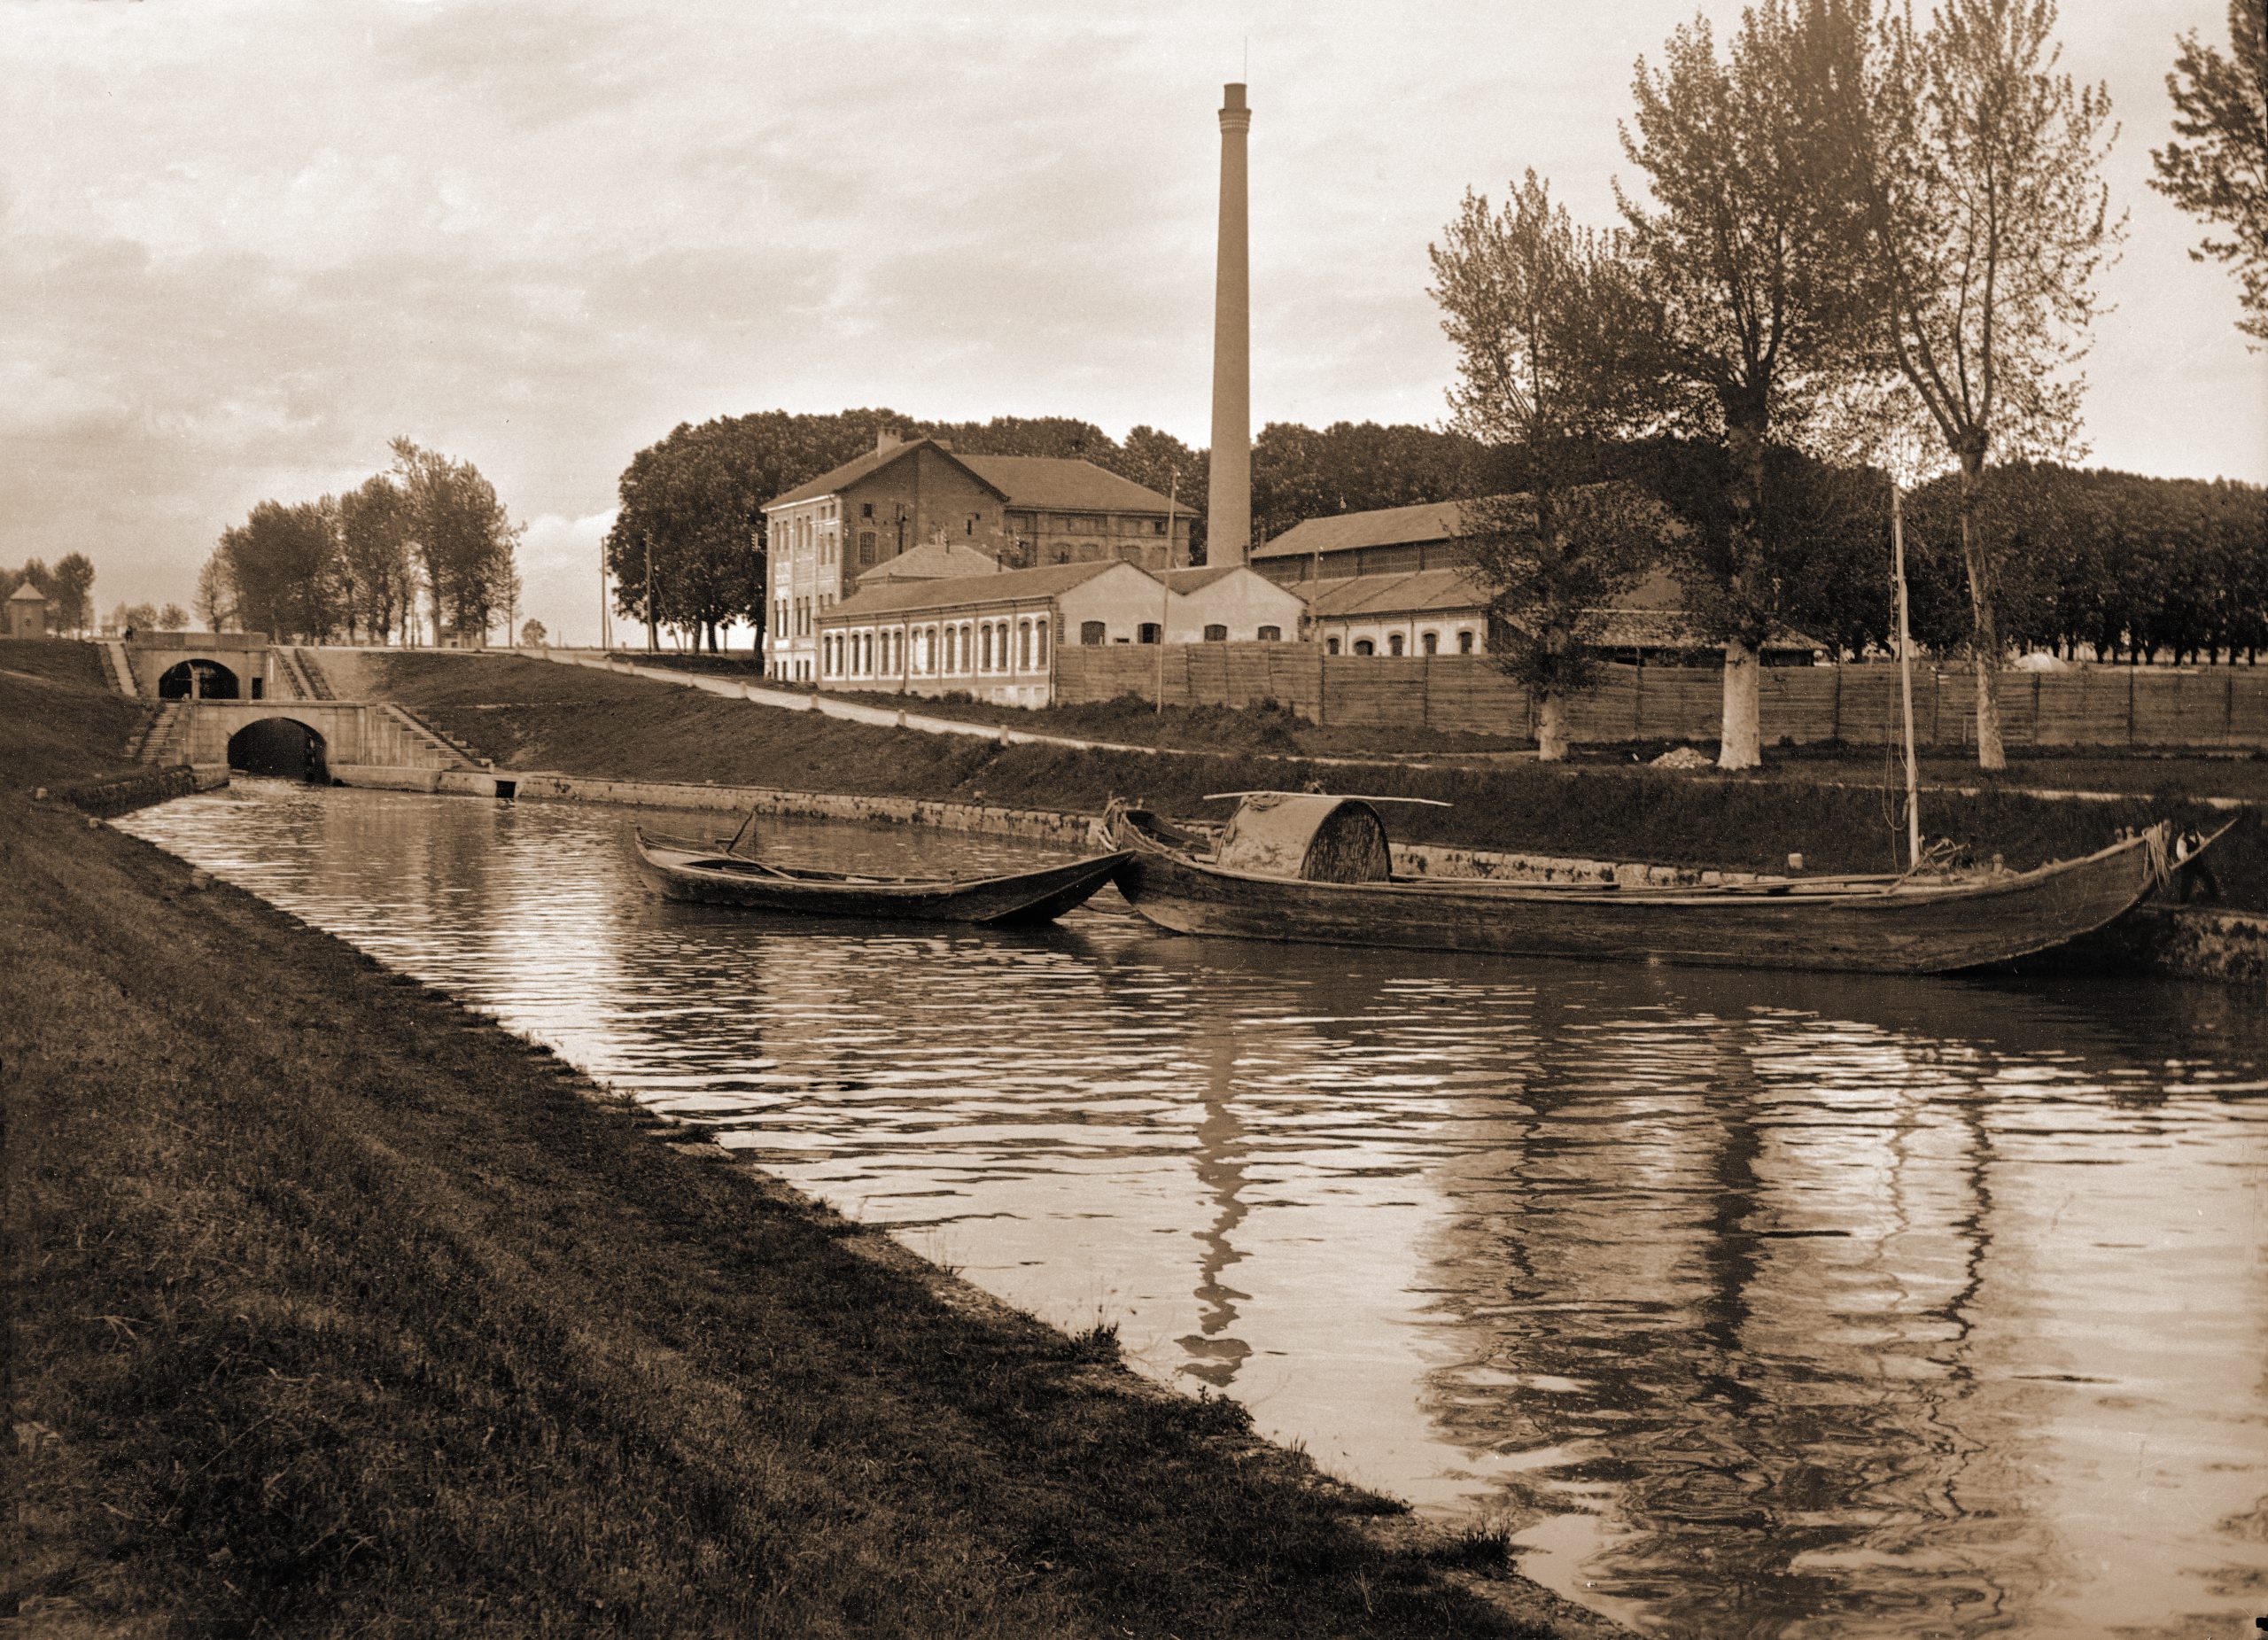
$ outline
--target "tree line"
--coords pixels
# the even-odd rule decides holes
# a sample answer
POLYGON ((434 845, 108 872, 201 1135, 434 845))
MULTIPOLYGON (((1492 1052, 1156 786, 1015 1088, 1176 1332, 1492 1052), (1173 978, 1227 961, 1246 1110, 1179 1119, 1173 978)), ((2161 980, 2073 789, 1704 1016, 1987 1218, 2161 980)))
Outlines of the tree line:
MULTIPOLYGON (((1536 693, 1544 755, 1565 756, 1565 699, 1591 680, 1599 608, 1665 558, 1684 581, 1689 620, 1725 653, 1722 766, 1759 761, 1759 650, 1769 632, 1810 617, 1847 648, 1873 620, 1868 576, 1834 561, 1842 549, 1872 551, 1881 501, 1920 482, 1915 512, 1924 567, 1958 567, 1959 597, 1922 601, 1923 627, 1973 658, 1980 763, 2000 768, 1998 669, 2012 640, 2212 652, 2258 646, 2258 492, 2072 474, 2086 334, 2100 306, 2093 278, 2124 235, 2100 171, 2114 134, 2107 90, 2059 71, 2053 0, 1943 0, 1928 19, 1864 0, 1759 0, 1720 51, 1705 17, 1673 33, 1658 60, 1638 63, 1621 146, 1644 182, 1605 229, 1575 223, 1533 170, 1498 204, 1471 191, 1432 251, 1434 298, 1458 358, 1452 424, 1480 445, 1491 500, 1467 511, 1469 546, 1495 595, 1503 665, 1536 693), (2047 584, 2040 551, 2054 534, 2066 579, 2047 584), (2183 522, 2151 524, 2135 507, 2163 507, 2183 522), (2152 579, 2121 552, 2163 562, 2152 579)), ((2190 37, 2172 82, 2192 145, 2157 155, 2162 187, 2210 219, 2263 222, 2268 173, 2242 158, 2262 126, 2256 99, 2223 120, 2214 97, 2183 98, 2182 77, 2209 81, 2227 66, 2190 37)), ((2230 14, 2241 74, 2258 81, 2260 0, 2237 0, 2230 14)), ((2204 248, 2256 270, 2268 249, 2255 239, 2204 248)), ((2260 286, 2248 276, 2243 301, 2256 320, 2260 286)))
POLYGON ((260 501, 242 523, 227 528, 198 573, 194 602, 198 618, 209 630, 258 630, 286 641, 439 641, 449 635, 480 642, 500 617, 509 623, 519 602, 516 548, 522 532, 477 467, 396 438, 392 467, 344 494, 297 502, 260 501))

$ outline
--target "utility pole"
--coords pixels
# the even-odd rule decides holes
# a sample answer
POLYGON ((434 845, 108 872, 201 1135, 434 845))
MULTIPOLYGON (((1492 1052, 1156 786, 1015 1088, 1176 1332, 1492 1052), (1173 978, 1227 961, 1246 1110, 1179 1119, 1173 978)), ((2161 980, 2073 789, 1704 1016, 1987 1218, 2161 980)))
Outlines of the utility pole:
POLYGON ((650 532, 643 536, 644 552, 644 596, 649 653, 658 651, 657 631, 654 598, 653 567, 650 532))
POLYGON ((610 586, 606 541, 602 536, 600 542, 599 568, 600 595, 598 629, 599 643, 602 652, 611 649, 610 604, 610 586))

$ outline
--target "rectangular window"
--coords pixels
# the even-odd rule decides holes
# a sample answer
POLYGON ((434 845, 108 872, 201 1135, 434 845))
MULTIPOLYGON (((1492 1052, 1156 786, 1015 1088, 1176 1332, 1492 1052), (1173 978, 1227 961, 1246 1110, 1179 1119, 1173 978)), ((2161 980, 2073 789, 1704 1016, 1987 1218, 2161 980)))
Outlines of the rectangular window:
POLYGON ((858 561, 861 568, 872 566, 875 561, 876 545, 876 534, 874 531, 861 531, 858 540, 858 561))
POLYGON ((874 517, 874 504, 870 502, 861 503, 861 518, 871 519, 874 517))

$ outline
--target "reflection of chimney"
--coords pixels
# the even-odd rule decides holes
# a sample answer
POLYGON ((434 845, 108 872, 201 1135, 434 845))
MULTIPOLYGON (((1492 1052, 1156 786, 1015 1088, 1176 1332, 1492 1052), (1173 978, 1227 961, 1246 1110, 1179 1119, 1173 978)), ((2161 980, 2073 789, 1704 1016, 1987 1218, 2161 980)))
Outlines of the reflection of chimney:
POLYGON ((1250 529, 1250 417, 1249 299, 1247 183, 1247 136, 1252 120, 1243 83, 1226 84, 1219 120, 1222 136, 1210 468, 1207 532, 1208 563, 1216 565, 1245 564, 1248 554, 1250 529))

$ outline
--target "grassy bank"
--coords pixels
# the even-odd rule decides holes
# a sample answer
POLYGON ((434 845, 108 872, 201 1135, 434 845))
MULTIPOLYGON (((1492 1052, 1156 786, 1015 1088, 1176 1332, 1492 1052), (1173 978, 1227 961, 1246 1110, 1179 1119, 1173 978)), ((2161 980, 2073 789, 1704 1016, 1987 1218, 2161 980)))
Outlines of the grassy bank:
MULTIPOLYGON (((1099 703, 1030 709, 971 699, 832 691, 832 698, 1070 737, 1159 748, 1329 757, 1504 759, 1533 749, 1534 742, 1518 735, 1475 735, 1414 726, 1316 726, 1278 704, 1241 708, 1169 706, 1162 712, 1135 696, 1099 703)), ((2051 788, 2171 797, 2231 797, 2268 804, 2268 754, 2021 747, 2009 748, 2008 771, 1991 776, 1977 769, 1974 757, 1940 752, 1922 758, 1922 779, 1930 785, 2051 788)), ((1897 782, 1902 776, 1879 743, 1767 747, 1766 768, 1734 778, 1768 781, 1897 782)), ((614 657, 652 667, 756 681, 761 666, 746 657, 624 652, 614 657)), ((1574 765, 1599 770, 1624 770, 1644 764, 1679 742, 1586 744, 1573 749, 1574 765)), ((1713 758, 1716 745, 1695 743, 1713 758)), ((808 694, 801 686, 769 684, 808 694)))
MULTIPOLYGON (((1342 769, 1234 753, 1174 758, 992 743, 839 721, 816 713, 781 711, 617 674, 528 660, 403 656, 384 661, 387 691, 497 763, 594 775, 896 794, 1065 809, 1099 809, 1113 795, 1138 797, 1177 815, 1222 814, 1203 794, 1321 780, 1332 789, 1446 800, 1450 810, 1396 809, 1391 820, 1399 836, 1585 858, 1675 860, 1737 869, 1777 869, 1797 851, 1814 872, 1890 869, 1903 833, 1880 790, 1808 781, 1679 774, 1630 765, 1551 767, 1526 763, 1342 769)), ((2021 867, 2093 851, 2127 828, 2168 816, 2198 827, 2227 818, 2171 797, 2083 805, 2024 797, 2000 785, 1971 796, 1939 794, 1928 805, 1928 828, 2021 867)), ((2268 851, 2256 814, 2221 846, 2216 870, 2230 903, 2268 909, 2268 851)))
MULTIPOLYGON (((96 682, 73 679, 69 668, 56 668, 55 674, 36 676, 0 669, 0 789, 58 786, 126 773, 135 768, 126 757, 126 744, 144 719, 145 707, 96 682)), ((17 647, 91 650, 89 646, 53 641, 40 646, 25 642, 17 647)), ((0 668, 14 657, 0 655, 0 668)))
POLYGON ((43 678, 50 681, 97 690, 108 690, 111 686, 105 662, 95 643, 74 640, 0 638, 0 670, 43 678))
POLYGON ((69 811, 0 794, 0 1019, 17 1536, 0 1610, 41 1633, 1046 1635, 1542 1634, 1454 1584, 1500 1548, 1486 1538, 1428 1544, 1379 1529, 1387 1507, 1250 1438, 1240 1411, 1147 1387, 1116 1366, 1108 1338, 1071 1339, 990 1303, 706 1145, 677 1146, 548 1054, 259 901, 69 811))

